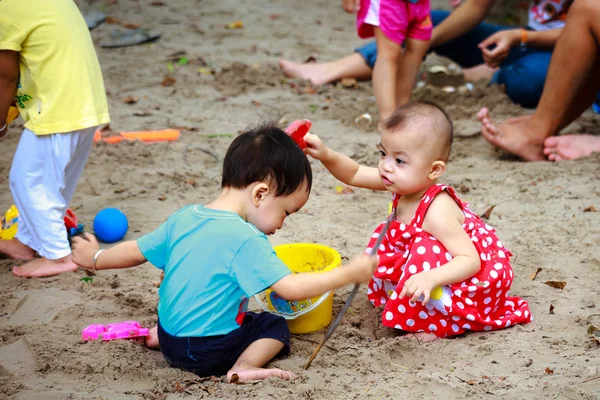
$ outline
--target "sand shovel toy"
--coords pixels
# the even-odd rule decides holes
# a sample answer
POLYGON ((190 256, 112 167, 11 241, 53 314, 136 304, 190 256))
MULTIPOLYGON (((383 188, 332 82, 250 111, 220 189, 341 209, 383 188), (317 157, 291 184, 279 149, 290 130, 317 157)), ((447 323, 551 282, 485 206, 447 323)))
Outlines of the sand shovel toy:
MULTIPOLYGON (((339 313, 336 318, 330 326, 327 331, 323 338, 314 351, 306 363, 303 369, 307 370, 318 353, 327 340, 330 338, 337 327, 340 323, 345 313, 348 309, 353 299, 357 293, 360 286, 358 282, 352 290, 348 296, 344 305, 339 313)), ((391 221, 392 217, 390 216, 386 223, 380 232, 380 235, 373 248, 373 250, 377 255, 377 251, 387 231, 391 221)))

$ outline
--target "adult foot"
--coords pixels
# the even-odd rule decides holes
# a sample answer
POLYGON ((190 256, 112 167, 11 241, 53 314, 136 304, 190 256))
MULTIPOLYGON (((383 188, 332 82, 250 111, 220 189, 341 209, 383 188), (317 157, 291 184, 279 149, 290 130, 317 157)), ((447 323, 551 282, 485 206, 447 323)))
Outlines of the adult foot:
POLYGON ((6 254, 9 258, 19 260, 33 260, 35 256, 34 250, 24 244, 17 239, 12 239, 10 240, 0 240, 0 253, 6 254))
POLYGON ((314 85, 319 86, 330 82, 332 80, 328 76, 326 67, 324 64, 308 63, 303 64, 295 63, 285 60, 279 60, 279 67, 286 76, 292 78, 299 78, 309 80, 314 85))
POLYGON ((484 64, 469 68, 463 69, 463 72, 465 81, 474 82, 483 79, 490 81, 493 75, 499 68, 492 68, 486 65, 487 64, 484 64))
POLYGON ((477 115, 481 123, 481 131, 482 135, 490 144, 516 155, 527 161, 539 161, 545 159, 543 152, 543 138, 540 139, 540 131, 538 127, 533 126, 532 118, 527 116, 512 118, 499 125, 494 123, 487 108, 482 108, 477 115))
POLYGON ((13 273, 15 276, 31 278, 34 277, 44 277, 56 275, 63 273, 76 271, 78 267, 72 260, 71 254, 69 256, 56 260, 51 260, 44 258, 39 258, 18 267, 17 266, 13 267, 13 273))
POLYGON ((550 161, 572 160, 589 156, 595 152, 600 152, 600 136, 596 136, 584 134, 585 135, 575 135, 551 136, 544 141, 544 148, 543 152, 550 161))
POLYGON ((290 371, 273 368, 269 369, 263 368, 251 367, 246 369, 236 370, 230 370, 227 374, 227 383, 233 383, 246 382, 250 381, 263 380, 269 377, 277 377, 286 380, 293 380, 297 376, 290 371))
POLYGON ((145 345, 149 348, 158 350, 159 349, 160 349, 158 336, 157 332, 157 328, 156 326, 149 330, 148 336, 146 336, 145 341, 145 345))

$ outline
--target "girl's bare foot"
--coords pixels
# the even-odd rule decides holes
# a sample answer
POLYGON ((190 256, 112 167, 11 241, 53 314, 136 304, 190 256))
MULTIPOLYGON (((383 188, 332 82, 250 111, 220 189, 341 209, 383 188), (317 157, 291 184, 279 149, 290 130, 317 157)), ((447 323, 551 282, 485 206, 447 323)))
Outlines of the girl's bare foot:
POLYGON ((148 336, 146 336, 145 340, 145 344, 148 348, 157 350, 160 349, 158 336, 157 331, 157 326, 156 326, 149 330, 148 336))
POLYGON ((24 244, 17 239, 13 239, 9 240, 0 240, 0 253, 6 254, 9 258, 19 260, 32 260, 35 258, 35 254, 34 250, 24 244))
POLYGON ((600 136, 596 136, 584 134, 582 135, 551 136, 544 141, 544 149, 543 151, 547 158, 552 161, 571 160, 589 156, 595 152, 600 152, 600 136))
POLYGON ((230 383, 246 382, 250 381, 263 380, 269 377, 277 377, 286 380, 293 380, 297 376, 290 371, 273 368, 267 369, 265 368, 249 367, 244 369, 230 370, 227 374, 227 382, 230 383))
POLYGON ((15 266, 12 270, 15 276, 30 278, 35 277, 44 277, 56 275, 63 273, 76 271, 78 267, 72 260, 72 255, 56 260, 50 260, 46 258, 39 258, 29 262, 19 267, 15 266))

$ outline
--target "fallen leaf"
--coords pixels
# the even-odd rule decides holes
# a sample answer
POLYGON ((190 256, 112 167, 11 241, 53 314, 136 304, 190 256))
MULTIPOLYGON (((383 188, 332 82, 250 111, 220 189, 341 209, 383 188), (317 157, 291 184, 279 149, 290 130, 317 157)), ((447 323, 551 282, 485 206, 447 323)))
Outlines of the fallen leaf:
POLYGON ((126 28, 129 29, 137 29, 139 28, 139 24, 131 22, 122 22, 121 25, 126 28))
POLYGON ((479 383, 479 381, 475 380, 469 380, 465 382, 469 385, 475 385, 479 383))
POLYGON ((243 27, 243 22, 240 20, 226 24, 225 27, 227 29, 242 29, 243 27))
POLYGON ((306 63, 316 63, 317 61, 317 60, 314 56, 310 56, 303 62, 306 63))
POLYGON ((357 87, 357 80, 353 78, 345 78, 341 80, 341 85, 345 88, 353 88, 357 87))
POLYGON ((303 92, 306 94, 313 95, 317 93, 317 91, 314 87, 308 86, 309 87, 305 87, 303 92))
POLYGON ((186 65, 189 63, 189 59, 186 57, 181 57, 177 60, 177 64, 181 66, 186 65))
POLYGON ((494 209, 496 205, 494 205, 490 207, 481 215, 482 220, 483 219, 489 219, 491 215, 491 214, 494 209))
POLYGON ((160 287, 161 283, 162 282, 154 281, 152 283, 155 287, 159 288, 157 287, 160 287))
POLYGON ((196 185, 196 181, 193 179, 188 179, 187 181, 186 179, 186 184, 188 184, 194 186, 196 185))
POLYGON ((152 1, 151 4, 153 6, 165 6, 165 3, 161 1, 152 1))
POLYGON ((345 186, 336 186, 336 188, 335 189, 337 194, 346 194, 353 193, 353 189, 351 187, 345 186))
POLYGON ((86 283, 92 283, 93 279, 92 277, 87 276, 85 277, 80 278, 80 281, 82 281, 86 283))
POLYGON ((591 205, 587 207, 582 211, 587 212, 597 212, 597 209, 592 205, 591 205))
POLYGON ((507 377, 499 377, 498 379, 501 381, 503 381, 507 379, 507 377))
POLYGON ((262 103, 256 100, 252 100, 251 103, 256 106, 261 106, 262 104, 262 103))
POLYGON ((123 187, 120 188, 115 190, 114 192, 115 194, 119 194, 124 192, 127 191, 127 188, 123 187))
POLYGON ((314 114, 314 112, 320 107, 317 105, 313 104, 309 104, 308 106, 314 114))
POLYGON ((466 186, 464 184, 460 184, 457 188, 457 192, 458 190, 461 194, 465 194, 469 193, 470 189, 466 186))
POLYGON ((276 20, 280 18, 282 16, 278 14, 272 14, 268 17, 272 20, 276 20))
POLYGON ((554 314, 554 310, 555 306, 554 308, 553 304, 550 304, 549 310, 549 314, 554 314))
POLYGON ((529 279, 533 281, 537 276, 543 269, 538 267, 537 270, 530 274, 529 279))
POLYGON ((198 68, 197 72, 203 75, 213 75, 214 73, 214 71, 210 68, 205 67, 201 67, 199 68, 198 68))
POLYGON ((133 104, 137 103, 139 99, 136 97, 132 96, 128 96, 122 101, 127 104, 133 104))
POLYGON ((545 373, 549 375, 553 375, 554 373, 554 371, 548 367, 545 368, 545 373))
POLYGON ((164 201, 168 198, 164 195, 162 195, 158 197, 158 200, 160 201, 164 201))
POLYGON ((105 23, 110 24, 119 24, 122 22, 116 18, 111 16, 107 16, 106 20, 105 18, 105 23))
POLYGON ((561 289, 561 290, 566 286, 566 282, 562 281, 547 281, 543 283, 554 288, 561 289))
POLYGON ((176 79, 173 78, 169 76, 165 76, 162 82, 161 81, 161 85, 167 87, 172 86, 176 83, 176 79))

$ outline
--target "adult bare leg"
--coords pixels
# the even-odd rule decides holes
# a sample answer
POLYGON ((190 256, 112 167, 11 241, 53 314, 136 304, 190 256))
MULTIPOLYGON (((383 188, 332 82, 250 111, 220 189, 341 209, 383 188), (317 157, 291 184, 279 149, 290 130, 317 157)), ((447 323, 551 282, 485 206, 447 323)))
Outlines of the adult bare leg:
POLYGON ((377 60, 374 67, 372 80, 376 101, 380 116, 380 124, 391 115, 396 108, 396 101, 398 66, 402 51, 400 44, 394 42, 386 37, 379 27, 374 27, 375 34, 377 45, 377 60))
POLYGON ((427 41, 408 38, 405 41, 405 47, 400 57, 397 79, 396 100, 396 107, 409 103, 421 63, 429 48, 430 41, 427 41))
POLYGON ((491 144, 513 153, 526 160, 532 161, 544 159, 543 148, 544 140, 550 136, 554 135, 580 115, 583 110, 590 105, 599 87, 598 72, 598 40, 600 36, 600 4, 592 0, 579 0, 571 7, 567 21, 555 48, 540 102, 535 112, 531 117, 517 120, 509 120, 497 126, 493 122, 487 109, 482 109, 478 115, 482 125, 482 134, 491 144))
POLYGON ((372 70, 367 64, 362 56, 356 52, 352 54, 332 62, 320 63, 296 63, 285 60, 279 60, 279 66, 285 75, 291 78, 298 78, 310 80, 313 85, 322 85, 346 78, 354 78, 358 80, 365 80, 370 78, 372 74, 372 70))

